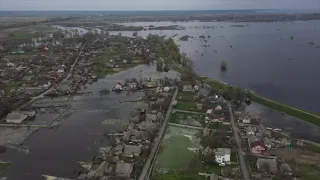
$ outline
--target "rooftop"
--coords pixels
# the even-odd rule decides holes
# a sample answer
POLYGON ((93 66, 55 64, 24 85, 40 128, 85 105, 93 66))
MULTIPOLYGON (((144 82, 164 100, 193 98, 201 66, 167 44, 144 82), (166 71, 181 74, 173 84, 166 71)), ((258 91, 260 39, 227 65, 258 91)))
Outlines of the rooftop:
POLYGON ((141 152, 141 147, 139 146, 129 145, 125 145, 124 150, 124 154, 127 155, 134 155, 139 156, 141 152))
POLYGON ((217 148, 215 152, 216 155, 221 156, 226 155, 230 155, 231 153, 231 152, 230 148, 217 148))
POLYGON ((119 162, 121 163, 117 163, 116 168, 116 175, 118 176, 122 176, 129 177, 131 173, 133 168, 133 164, 131 163, 119 162))

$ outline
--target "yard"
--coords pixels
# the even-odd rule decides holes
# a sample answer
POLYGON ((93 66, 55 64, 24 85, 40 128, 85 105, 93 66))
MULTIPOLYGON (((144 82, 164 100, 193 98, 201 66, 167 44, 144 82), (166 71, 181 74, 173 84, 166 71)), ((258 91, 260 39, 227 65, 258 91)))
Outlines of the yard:
POLYGON ((171 123, 184 124, 194 126, 201 126, 204 122, 204 120, 205 116, 201 114, 188 113, 182 112, 173 112, 171 115, 170 121, 171 123), (192 121, 196 121, 197 122, 192 122, 192 121))
POLYGON ((193 111, 197 111, 197 107, 195 102, 184 102, 178 101, 177 106, 176 104, 175 109, 186 110, 193 111))
POLYGON ((204 176, 200 176, 199 173, 214 173, 220 176, 221 172, 221 168, 218 164, 212 163, 207 163, 202 160, 196 150, 200 147, 200 140, 198 135, 200 132, 199 130, 189 129, 179 127, 169 126, 165 135, 163 139, 160 151, 157 157, 155 165, 153 174, 151 179, 156 180, 182 180, 180 179, 187 180, 198 180, 205 179, 204 176))
POLYGON ((11 90, 15 90, 19 88, 19 85, 17 84, 7 84, 3 89, 5 93, 6 94, 10 93, 11 90))
POLYGON ((208 127, 211 129, 221 129, 229 131, 231 131, 231 126, 226 124, 216 123, 210 123, 208 127))
POLYGON ((316 165, 297 165, 297 167, 300 173, 300 177, 298 177, 302 180, 312 180, 319 179, 320 173, 320 168, 318 164, 318 166, 316 165))
POLYGON ((191 92, 179 92, 177 96, 178 98, 178 100, 185 101, 193 101, 194 99, 197 95, 197 93, 191 92), (181 100, 180 98, 181 96, 181 100))
POLYGON ((197 137, 198 130, 169 126, 161 144, 161 150, 157 157, 155 168, 157 170, 161 169, 168 170, 177 170, 186 168, 190 162, 193 157, 196 153, 195 151, 200 147, 200 141, 197 137))

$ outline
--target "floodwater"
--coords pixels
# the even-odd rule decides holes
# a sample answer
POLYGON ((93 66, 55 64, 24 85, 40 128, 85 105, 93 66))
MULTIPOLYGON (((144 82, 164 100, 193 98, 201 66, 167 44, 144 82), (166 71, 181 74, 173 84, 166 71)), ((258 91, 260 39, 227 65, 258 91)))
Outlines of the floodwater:
MULTIPOLYGON (((277 101, 318 114, 320 113, 320 93, 320 83, 318 83, 320 75, 320 21, 299 21, 295 22, 244 23, 220 22, 147 22, 126 23, 126 25, 133 25, 146 27, 150 25, 158 26, 177 25, 186 27, 186 30, 165 30, 139 31, 138 35, 144 37, 151 33, 173 38, 180 46, 181 51, 186 53, 195 63, 195 69, 199 74, 231 84, 252 90, 258 94, 277 101), (228 70, 224 73, 220 72, 220 64, 223 59, 228 63, 228 70), (187 41, 180 41, 179 38, 185 35, 194 36, 187 41), (245 27, 235 27, 235 25, 242 25, 245 27), (198 38, 204 34, 204 39, 198 38)), ((121 32, 125 36, 132 36, 132 32, 121 32)), ((120 32, 114 32, 115 35, 120 32)))
POLYGON ((320 143, 320 127, 311 124, 287 115, 269 108, 261 105, 260 104, 252 103, 251 105, 246 108, 246 110, 248 113, 257 117, 261 120, 262 124, 268 127, 279 128, 283 130, 281 131, 287 132, 290 134, 291 138, 298 139, 302 139, 320 143))
MULTIPOLYGON (((320 75, 320 31, 320 21, 297 21, 295 22, 244 23, 220 22, 148 22, 125 23, 125 25, 131 25, 147 27, 150 25, 157 26, 179 25, 186 28, 186 30, 163 30, 141 31, 137 32, 139 36, 145 37, 149 34, 157 34, 161 36, 170 37, 180 46, 180 50, 185 53, 194 61, 195 69, 197 73, 211 78, 252 90, 258 94, 273 100, 318 114, 320 113, 320 83, 318 83, 320 75), (223 59, 229 64, 227 72, 220 72, 220 64, 223 59), (181 41, 179 38, 186 35, 193 36, 187 41, 181 41), (202 39, 198 36, 206 36, 202 39)), ((294 118, 258 105, 251 105, 249 111, 259 115, 265 125, 275 128, 280 128, 289 132, 295 138, 305 139, 317 142, 320 142, 320 127, 312 125, 303 121, 294 118)), ((132 36, 132 32, 125 31, 121 32, 123 36, 132 36)), ((120 32, 113 32, 114 36, 120 32)))
MULTIPOLYGON (((113 133, 122 130, 121 120, 128 120, 131 111, 137 107, 137 103, 122 103, 122 101, 132 101, 137 100, 143 96, 143 92, 137 92, 130 95, 123 93, 118 94, 112 93, 103 96, 99 96, 97 92, 103 88, 107 88, 111 89, 117 82, 122 81, 128 77, 139 77, 141 68, 149 70, 155 67, 142 66, 138 66, 134 68, 105 78, 100 80, 96 83, 89 85, 87 91, 93 92, 93 94, 71 98, 70 102, 66 101, 72 107, 68 110, 69 115, 62 117, 60 126, 49 129, 41 129, 35 132, 31 135, 20 145, 25 151, 19 151, 18 148, 12 149, 8 149, 6 153, 0 154, 1 161, 11 161, 13 164, 0 175, 11 180, 36 180, 45 179, 40 175, 46 175, 69 178, 74 177, 74 171, 77 166, 77 161, 89 162, 97 152, 99 147, 107 145, 109 143, 106 137, 102 134, 106 133, 113 133), (104 123, 107 119, 112 119, 113 123, 104 123), (116 118, 120 120, 119 124, 114 122, 116 118)), ((44 102, 51 103, 47 100, 41 100, 44 102)), ((62 101, 65 98, 57 98, 62 101)))

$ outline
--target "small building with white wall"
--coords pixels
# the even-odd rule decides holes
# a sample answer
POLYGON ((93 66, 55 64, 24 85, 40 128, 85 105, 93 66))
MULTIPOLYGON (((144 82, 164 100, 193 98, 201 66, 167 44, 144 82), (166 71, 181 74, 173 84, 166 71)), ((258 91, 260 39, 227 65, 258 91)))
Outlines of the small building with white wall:
POLYGON ((231 151, 230 148, 217 148, 215 152, 215 161, 220 164, 229 164, 231 163, 230 159, 231 155, 231 151))

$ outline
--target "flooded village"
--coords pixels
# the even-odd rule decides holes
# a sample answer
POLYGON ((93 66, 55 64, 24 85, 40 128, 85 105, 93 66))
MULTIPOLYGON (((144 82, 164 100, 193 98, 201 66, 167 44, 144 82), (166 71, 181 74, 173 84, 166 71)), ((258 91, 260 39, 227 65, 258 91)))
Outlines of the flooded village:
MULTIPOLYGON (((208 83, 207 78, 193 75, 192 64, 171 38, 150 34, 144 38, 137 35, 136 31, 142 31, 141 27, 128 27, 115 24, 111 25, 94 21, 90 24, 85 24, 86 20, 81 19, 74 22, 56 23, 24 30, 29 33, 44 32, 36 37, 25 38, 23 43, 11 44, 5 39, 1 48, 1 85, 0 98, 1 102, 0 145, 1 149, 0 158, 1 179, 27 180, 56 179, 102 180, 135 179, 142 180, 151 179, 156 180, 187 179, 198 180, 278 179, 307 180, 319 177, 320 146, 315 143, 291 137, 285 129, 264 124, 259 114, 253 114, 249 91, 238 88, 230 88, 224 91, 208 83), (132 31, 132 37, 122 36, 121 30, 132 31)), ((177 28, 183 29, 177 26, 149 27, 158 30, 177 28)), ((21 32, 11 32, 10 37, 19 37, 21 32)), ((285 117, 280 115, 278 121, 285 117)))

